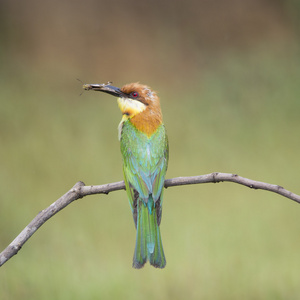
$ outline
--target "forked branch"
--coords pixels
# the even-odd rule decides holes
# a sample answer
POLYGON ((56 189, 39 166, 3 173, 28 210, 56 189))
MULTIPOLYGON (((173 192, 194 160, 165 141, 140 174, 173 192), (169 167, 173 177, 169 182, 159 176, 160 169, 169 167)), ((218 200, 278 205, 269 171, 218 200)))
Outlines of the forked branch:
MULTIPOLYGON (((1 266, 19 251, 26 242, 46 221, 75 200, 82 198, 88 195, 99 194, 107 194, 113 191, 121 190, 125 190, 125 186, 124 181, 94 186, 87 186, 82 182, 78 182, 65 194, 47 208, 38 213, 38 214, 23 230, 11 243, 9 246, 0 253, 0 266, 1 266)), ((182 185, 206 183, 231 182, 237 183, 253 189, 260 189, 273 192, 290 199, 300 204, 300 196, 289 191, 278 185, 275 185, 263 182, 256 181, 239 176, 235 174, 223 173, 212 173, 204 175, 188 177, 179 177, 165 180, 165 188, 182 185)))

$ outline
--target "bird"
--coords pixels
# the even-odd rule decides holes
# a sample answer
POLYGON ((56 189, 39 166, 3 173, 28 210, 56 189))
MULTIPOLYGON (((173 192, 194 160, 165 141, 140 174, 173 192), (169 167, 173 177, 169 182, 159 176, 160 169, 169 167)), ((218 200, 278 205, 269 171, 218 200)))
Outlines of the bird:
POLYGON ((117 102, 122 114, 122 118, 118 128, 118 134, 123 162, 123 169, 126 191, 132 213, 136 231, 136 241, 133 259, 133 268, 139 269, 143 267, 147 261, 156 268, 164 268, 166 264, 166 260, 163 248, 160 230, 160 226, 162 215, 162 208, 165 177, 168 165, 169 155, 169 145, 165 127, 163 121, 159 98, 156 92, 146 85, 138 83, 133 83, 127 84, 120 88, 113 86, 110 81, 106 84, 84 84, 83 87, 86 90, 100 91, 111 95, 117 97, 117 102))

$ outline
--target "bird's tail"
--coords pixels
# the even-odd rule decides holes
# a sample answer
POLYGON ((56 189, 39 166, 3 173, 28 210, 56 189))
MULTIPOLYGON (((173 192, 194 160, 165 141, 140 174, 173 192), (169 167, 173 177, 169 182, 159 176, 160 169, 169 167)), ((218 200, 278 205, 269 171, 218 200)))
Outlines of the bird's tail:
POLYGON ((138 201, 138 205, 137 228, 136 243, 134 255, 133 260, 133 268, 142 268, 148 259, 150 264, 157 268, 164 268, 166 264, 166 260, 164 254, 160 232, 160 229, 157 223, 157 214, 152 197, 151 195, 148 200, 147 204, 139 198, 138 201))

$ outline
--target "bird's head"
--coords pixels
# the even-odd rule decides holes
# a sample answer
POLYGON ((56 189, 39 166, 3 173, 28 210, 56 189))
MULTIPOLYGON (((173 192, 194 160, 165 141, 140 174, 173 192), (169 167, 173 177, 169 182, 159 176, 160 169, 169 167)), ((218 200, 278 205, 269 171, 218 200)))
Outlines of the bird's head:
POLYGON ((122 114, 128 116, 128 118, 131 118, 138 114, 143 112, 147 110, 155 114, 156 113, 161 114, 160 103, 157 94, 153 91, 147 86, 139 83, 131 83, 125 85, 121 88, 118 88, 109 84, 85 84, 83 87, 84 89, 89 90, 101 91, 117 97, 118 97, 118 104, 122 114))
POLYGON ((147 129, 148 127, 155 128, 162 123, 162 117, 159 98, 155 92, 151 90, 148 86, 138 83, 125 84, 122 88, 118 88, 109 84, 86 84, 82 87, 87 90, 92 90, 104 92, 114 96, 118 97, 118 104, 121 111, 123 115, 123 121, 130 119, 138 127, 143 127, 142 130, 150 133, 153 129, 147 129), (146 129, 144 128, 146 125, 146 129))

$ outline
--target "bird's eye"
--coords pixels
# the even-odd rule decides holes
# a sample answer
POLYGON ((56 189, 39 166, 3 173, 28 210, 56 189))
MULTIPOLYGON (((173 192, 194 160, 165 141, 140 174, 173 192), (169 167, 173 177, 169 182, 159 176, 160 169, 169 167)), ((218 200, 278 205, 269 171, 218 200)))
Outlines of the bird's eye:
POLYGON ((134 91, 134 92, 131 93, 131 95, 133 98, 137 98, 138 97, 138 93, 134 91))

